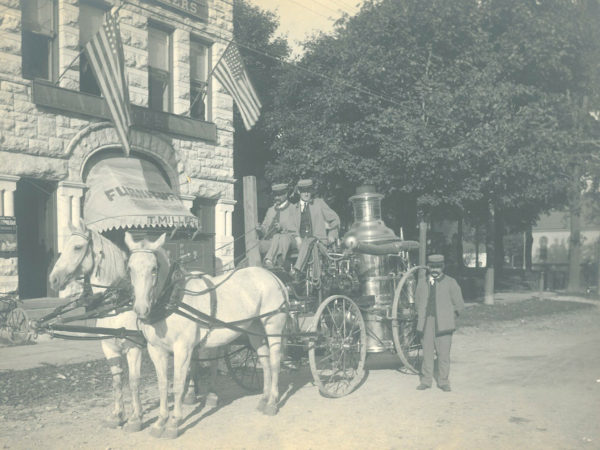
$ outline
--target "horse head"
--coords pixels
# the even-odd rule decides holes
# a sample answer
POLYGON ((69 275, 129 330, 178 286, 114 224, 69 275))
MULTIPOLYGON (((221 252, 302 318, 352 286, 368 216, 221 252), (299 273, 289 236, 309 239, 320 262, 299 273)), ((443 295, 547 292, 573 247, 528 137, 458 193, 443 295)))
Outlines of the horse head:
POLYGON ((134 302, 133 309, 140 319, 147 319, 153 307, 156 303, 164 285, 169 271, 169 263, 166 253, 162 247, 166 238, 166 233, 164 233, 155 241, 149 241, 144 239, 140 241, 135 241, 130 233, 126 231, 125 238, 125 242, 130 252, 128 264, 128 269, 132 285, 134 289, 134 302))
POLYGON ((64 247, 49 276, 50 286, 56 290, 62 290, 73 280, 90 274, 94 267, 94 257, 92 249, 92 240, 91 231, 87 229, 82 219, 76 227, 69 223, 70 235, 64 245, 64 247))

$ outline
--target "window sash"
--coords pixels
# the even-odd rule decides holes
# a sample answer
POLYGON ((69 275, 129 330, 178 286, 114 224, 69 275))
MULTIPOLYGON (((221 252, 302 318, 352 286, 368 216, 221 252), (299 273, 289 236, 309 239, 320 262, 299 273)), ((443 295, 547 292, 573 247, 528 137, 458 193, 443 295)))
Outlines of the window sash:
POLYGON ((52 38, 55 36, 54 15, 54 0, 27 0, 21 2, 22 6, 22 20, 23 30, 26 31, 47 36, 52 38))
POLYGON ((169 72, 170 66, 170 55, 169 34, 165 31, 155 28, 149 28, 149 42, 148 46, 149 60, 149 66, 158 69, 169 72))

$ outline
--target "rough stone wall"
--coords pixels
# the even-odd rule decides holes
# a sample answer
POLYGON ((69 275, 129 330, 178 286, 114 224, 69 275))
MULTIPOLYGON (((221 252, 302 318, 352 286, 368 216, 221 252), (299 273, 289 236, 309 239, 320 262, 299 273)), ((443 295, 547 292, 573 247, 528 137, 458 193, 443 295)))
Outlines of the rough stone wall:
MULTIPOLYGON (((21 49, 21 13, 19 0, 0 0, 1 13, 0 20, 0 176, 7 175, 81 183, 80 171, 75 168, 80 161, 71 161, 75 152, 73 143, 85 129, 102 121, 38 106, 32 102, 32 81, 22 78, 21 49)), ((216 62, 226 47, 226 41, 219 40, 218 36, 230 39, 233 31, 232 16, 232 3, 228 0, 209 0, 209 22, 202 23, 174 11, 162 8, 153 3, 133 0, 120 10, 119 17, 131 103, 145 108, 148 104, 148 19, 157 20, 173 29, 173 112, 180 115, 188 111, 190 99, 189 76, 189 55, 190 33, 212 41, 212 62, 216 62)), ((156 135, 171 145, 175 152, 175 168, 180 180, 178 188, 181 194, 218 198, 227 211, 233 207, 233 105, 231 97, 212 79, 212 97, 210 117, 217 127, 217 143, 181 138, 149 130, 144 131, 156 135)), ((79 62, 72 63, 79 51, 79 15, 78 0, 58 0, 58 73, 63 75, 59 82, 60 87, 79 90, 79 62)), ((6 265, 14 270, 13 263, 2 263, 0 267, 0 279, 6 265)), ((232 240, 231 236, 217 236, 218 243, 232 240)))

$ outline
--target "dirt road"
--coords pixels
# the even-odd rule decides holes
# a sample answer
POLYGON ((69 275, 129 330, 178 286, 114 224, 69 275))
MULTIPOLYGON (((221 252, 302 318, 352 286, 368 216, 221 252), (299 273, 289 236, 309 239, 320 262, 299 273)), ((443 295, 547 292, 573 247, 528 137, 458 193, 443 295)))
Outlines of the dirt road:
MULTIPOLYGON (((137 434, 127 434, 121 430, 107 430, 99 423, 109 409, 110 394, 75 402, 66 398, 57 404, 40 404, 19 417, 0 404, 0 443, 6 448, 92 448, 96 449, 119 448, 294 449, 315 448, 436 448, 451 449, 524 448, 532 449, 571 448, 600 449, 600 307, 582 311, 522 321, 495 323, 482 328, 465 328, 455 333, 451 379, 454 392, 445 393, 438 389, 416 392, 417 378, 390 369, 372 370, 364 384, 352 395, 334 400, 321 398, 306 369, 284 376, 282 408, 276 417, 266 417, 254 410, 259 397, 246 395, 230 382, 220 381, 221 405, 214 411, 188 405, 182 436, 174 441, 152 439, 147 428, 137 434)), ((151 423, 156 416, 156 385, 147 385, 143 393, 146 424, 151 423)))

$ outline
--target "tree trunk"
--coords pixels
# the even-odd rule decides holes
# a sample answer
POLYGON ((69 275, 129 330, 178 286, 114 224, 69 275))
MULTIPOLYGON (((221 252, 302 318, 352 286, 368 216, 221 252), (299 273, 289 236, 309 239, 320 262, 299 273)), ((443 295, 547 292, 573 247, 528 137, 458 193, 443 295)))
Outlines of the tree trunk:
POLYGON ((504 219, 502 211, 495 209, 494 214, 494 267, 497 280, 501 275, 504 265, 504 256, 505 258, 503 240, 505 232, 504 219))
POLYGON ((581 292, 581 256, 582 251, 581 246, 581 204, 580 181, 579 169, 574 170, 573 183, 571 190, 570 202, 569 206, 570 218, 569 258, 569 277, 567 290, 570 292, 581 292))
POLYGON ((456 252, 457 268, 458 273, 462 272, 464 267, 463 248, 463 219, 462 213, 458 220, 457 229, 457 237, 456 248, 453 250, 456 252))
POLYGON ((495 232, 495 221, 494 217, 495 213, 492 203, 490 202, 488 209, 486 236, 486 270, 484 288, 484 304, 489 305, 494 305, 494 289, 495 285, 494 266, 495 254, 494 250, 495 232))
POLYGON ((526 232, 525 243, 525 268, 528 272, 532 270, 532 251, 533 241, 532 228, 533 227, 529 226, 526 232))
POLYGON ((479 226, 477 224, 475 227, 475 259, 476 259, 475 263, 475 267, 478 268, 480 267, 479 259, 480 257, 479 246, 480 248, 479 230, 479 226))

